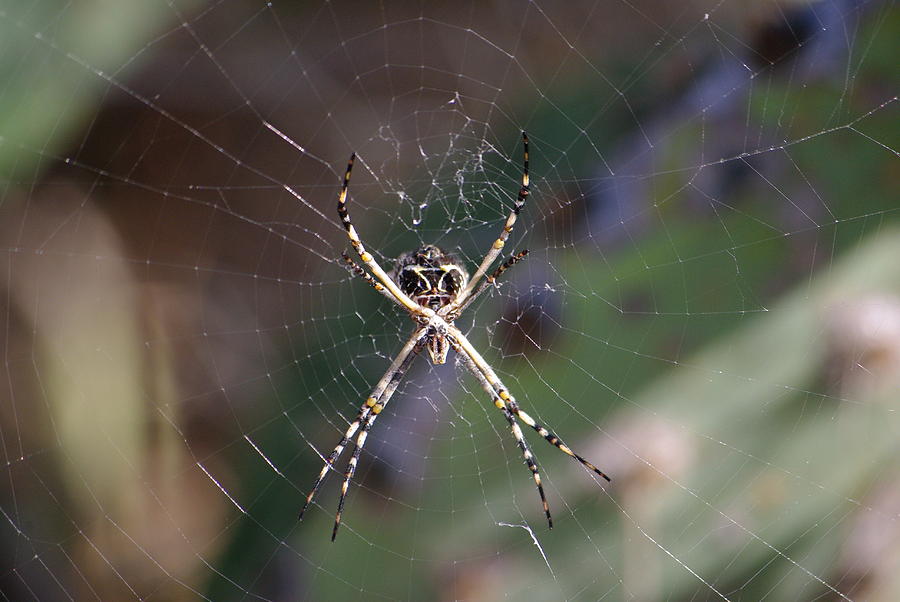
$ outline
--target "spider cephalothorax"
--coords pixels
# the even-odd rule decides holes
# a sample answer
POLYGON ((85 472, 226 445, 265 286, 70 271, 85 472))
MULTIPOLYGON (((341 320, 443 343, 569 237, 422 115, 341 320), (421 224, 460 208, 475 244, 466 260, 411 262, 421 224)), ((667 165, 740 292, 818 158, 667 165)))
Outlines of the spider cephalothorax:
POLYGON ((407 311, 417 326, 382 378, 362 405, 355 420, 351 423, 338 444, 328 456, 300 512, 301 519, 328 473, 351 439, 356 436, 356 446, 346 469, 332 535, 333 541, 339 528, 345 499, 369 430, 394 393, 416 354, 426 348, 434 364, 445 364, 450 347, 455 350, 466 367, 476 378, 508 422, 539 492, 549 526, 553 526, 550 512, 535 459, 521 430, 520 422, 532 428, 548 442, 603 478, 610 480, 602 471, 567 447, 559 437, 536 421, 522 409, 494 371, 454 322, 463 310, 507 270, 526 256, 525 249, 512 255, 491 273, 486 272, 497 259, 529 194, 528 139, 523 131, 523 148, 524 156, 522 182, 515 204, 501 232, 471 278, 458 258, 434 245, 426 245, 397 259, 392 279, 365 248, 351 221, 346 205, 348 188, 355 154, 350 157, 338 201, 338 213, 354 250, 371 273, 358 265, 344 252, 343 257, 348 268, 365 280, 377 291, 407 311))
POLYGON ((420 305, 436 311, 453 301, 464 288, 468 281, 468 274, 461 262, 455 255, 446 252, 434 245, 425 245, 414 251, 404 254, 395 263, 394 278, 402 291, 420 305))

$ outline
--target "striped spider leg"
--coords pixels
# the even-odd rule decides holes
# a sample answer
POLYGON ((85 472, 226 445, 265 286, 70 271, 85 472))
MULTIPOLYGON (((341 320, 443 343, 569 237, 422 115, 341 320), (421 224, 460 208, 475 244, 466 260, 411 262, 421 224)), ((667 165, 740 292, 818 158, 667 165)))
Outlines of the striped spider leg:
POLYGON ((390 300, 396 302, 397 300, 385 287, 376 280, 367 272, 357 264, 353 260, 344 250, 341 253, 342 258, 345 263, 347 268, 352 274, 362 278, 374 288, 378 292, 390 300))
POLYGON ((337 205, 337 212, 345 228, 349 240, 362 261, 372 272, 380 284, 388 290, 396 302, 414 314, 421 314, 423 308, 409 298, 380 266, 371 254, 367 252, 350 218, 347 205, 348 188, 356 156, 354 152, 349 159, 337 205))
POLYGON ((451 323, 473 302, 486 290, 493 285, 505 271, 520 261, 526 258, 529 250, 526 249, 512 255, 494 271, 492 275, 486 277, 472 293, 461 303, 454 309, 445 316, 443 310, 440 314, 451 323))
POLYGON ((491 247, 467 285, 450 305, 443 310, 442 315, 455 314, 472 294, 480 280, 500 254, 513 228, 530 192, 529 175, 529 162, 528 137, 524 130, 522 134, 523 144, 523 172, 520 189, 515 203, 509 215, 499 236, 494 242, 491 247))
POLYGON ((551 529, 553 525, 550 511, 543 487, 537 464, 519 425, 516 417, 497 394, 496 390, 474 361, 469 357, 458 343, 454 341, 453 346, 469 370, 479 381, 482 387, 494 400, 495 406, 501 410, 510 426, 511 430, 522 453, 525 463, 531 471, 541 499, 544 511, 551 529))
POLYGON ((559 438, 520 409, 516 401, 494 371, 454 323, 462 311, 507 270, 526 257, 527 250, 514 254, 487 276, 487 272, 499 256, 529 193, 528 158, 528 137, 523 131, 524 160, 522 183, 515 205, 502 230, 471 279, 462 262, 454 255, 428 243, 396 260, 392 276, 385 272, 364 246, 351 221, 347 207, 348 190, 355 154, 349 160, 338 201, 337 210, 351 244, 371 274, 342 252, 343 261, 352 273, 362 278, 378 292, 406 310, 417 327, 359 410, 357 416, 327 458, 299 514, 302 519, 327 475, 352 438, 356 436, 354 449, 345 472, 332 535, 333 542, 338 531, 347 494, 369 432, 379 414, 392 397, 415 357, 423 348, 427 349, 433 364, 445 364, 450 347, 456 350, 465 364, 504 415, 535 481, 549 525, 552 529, 552 519, 537 464, 521 430, 520 422, 530 426, 551 444, 607 480, 605 474, 561 442, 559 438))
POLYGON ((302 520, 305 513, 334 463, 354 435, 359 431, 355 448, 346 472, 332 536, 332 542, 335 538, 340 524, 342 512, 350 481, 355 471, 361 451, 367 437, 367 433, 378 414, 384 409, 419 350, 426 331, 423 327, 413 333, 369 396, 362 405, 355 420, 351 424, 337 445, 325 460, 325 464, 313 485, 299 514, 298 520, 302 520))
POLYGON ((564 444, 557 435, 536 421, 519 407, 518 403, 490 366, 459 329, 451 324, 447 324, 447 334, 453 342, 468 369, 479 381, 483 388, 493 399, 494 405, 504 413, 523 455, 525 462, 531 470, 543 504, 549 527, 554 527, 537 466, 516 419, 531 427, 549 443, 568 455, 607 481, 611 480, 605 473, 564 444))

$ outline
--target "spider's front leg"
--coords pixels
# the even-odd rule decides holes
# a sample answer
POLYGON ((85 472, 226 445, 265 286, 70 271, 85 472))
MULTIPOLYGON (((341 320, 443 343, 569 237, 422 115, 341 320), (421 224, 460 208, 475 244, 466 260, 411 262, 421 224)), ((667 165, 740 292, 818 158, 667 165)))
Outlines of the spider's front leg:
POLYGON ((352 222, 347 208, 348 188, 356 156, 354 152, 349 159, 337 205, 337 211, 351 244, 364 264, 370 269, 380 284, 390 292, 389 298, 410 311, 416 312, 422 309, 404 293, 381 267, 374 258, 365 248, 352 222))
POLYGON ((492 263, 496 260, 504 246, 530 193, 528 135, 523 130, 522 134, 523 142, 523 171, 520 189, 512 211, 509 215, 500 234, 491 247, 465 288, 454 303, 454 310, 462 306, 475 291, 481 278, 486 274, 492 263))

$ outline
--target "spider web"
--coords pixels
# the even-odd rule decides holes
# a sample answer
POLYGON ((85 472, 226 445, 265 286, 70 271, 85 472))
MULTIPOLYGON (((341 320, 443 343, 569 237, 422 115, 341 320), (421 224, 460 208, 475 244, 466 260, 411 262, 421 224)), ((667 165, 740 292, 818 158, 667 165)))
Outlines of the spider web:
POLYGON ((4 373, 1 390, 0 589, 5 599, 561 599, 894 599, 900 592, 900 477, 897 412, 900 366, 900 230, 897 207, 896 50, 900 15, 891 1, 476 3, 363 6, 340 2, 43 2, 0 5, 0 173, 4 373), (414 327, 408 316, 343 269, 340 252, 350 246, 333 209, 348 155, 357 152, 349 210, 365 244, 386 269, 400 253, 430 242, 454 251, 473 271, 502 227, 521 179, 521 130, 531 137, 531 194, 506 248, 531 252, 457 322, 529 412, 613 478, 608 485, 528 431, 555 519, 548 531, 533 482, 503 418, 460 362, 436 367, 420 356, 371 431, 335 543, 329 540, 342 474, 332 474, 302 524, 295 517, 321 464, 414 327))

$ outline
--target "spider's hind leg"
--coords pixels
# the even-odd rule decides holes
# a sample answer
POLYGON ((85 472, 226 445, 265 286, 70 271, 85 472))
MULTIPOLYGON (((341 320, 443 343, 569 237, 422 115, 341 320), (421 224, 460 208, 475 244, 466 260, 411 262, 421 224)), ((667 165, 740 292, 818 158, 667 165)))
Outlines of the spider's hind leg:
POLYGON ((356 446, 346 469, 331 539, 334 541, 341 523, 342 514, 350 483, 356 471, 359 459, 369 431, 378 415, 382 411, 393 395, 403 377, 408 370, 418 350, 417 346, 412 352, 407 354, 398 368, 393 371, 388 385, 379 399, 372 407, 363 424, 356 441, 356 446))
MULTIPOLYGON (((302 508, 299 513, 298 520, 302 520, 328 473, 351 439, 362 426, 364 431, 360 435, 364 443, 363 433, 371 426, 372 416, 378 413, 396 388, 396 384, 406 371, 417 351, 425 330, 420 328, 411 336, 358 412, 357 417, 350 425, 338 444, 325 460, 325 463, 311 489, 302 508)), ((361 446, 358 438, 357 447, 361 446)), ((343 495, 341 504, 343 506, 343 495)))
POLYGON ((460 346, 458 342, 454 341, 454 348, 463 360, 470 371, 479 381, 485 391, 494 398, 494 405, 503 412, 504 416, 509 424, 513 435, 521 451, 525 463, 532 473, 533 479, 540 496, 542 504, 548 523, 549 528, 553 529, 553 523, 548 501, 544 491, 538 466, 515 416, 506 406, 503 400, 496 395, 496 391, 483 372, 468 353, 460 346))
POLYGON ((538 423, 529 415, 520 409, 516 401, 494 371, 458 328, 451 325, 448 329, 448 334, 467 367, 479 381, 483 388, 492 398, 496 407, 501 410, 511 423, 513 432, 533 473, 534 479, 545 505, 545 511, 550 522, 549 510, 547 506, 537 469, 529 460, 530 454, 517 421, 520 420, 538 432, 544 439, 606 480, 610 480, 608 476, 560 441, 559 437, 538 423))
POLYGON ((364 403, 358 414, 356 419, 350 425, 342 438, 337 445, 325 460, 325 464, 313 485, 298 516, 298 520, 302 521, 305 513, 333 465, 336 460, 341 454, 349 441, 359 428, 361 423, 367 416, 370 410, 368 404, 364 403))
POLYGON ((584 458, 573 451, 560 440, 559 437, 545 427, 538 423, 529 415, 525 412, 521 410, 515 400, 504 391, 499 395, 503 397, 505 392, 508 400, 506 404, 510 411, 523 422, 534 429, 537 432, 547 441, 568 455, 572 457, 607 481, 611 481, 610 477, 584 458))
POLYGON ((533 455, 525 439, 520 427, 513 414, 506 409, 495 403, 498 408, 502 410, 510 425, 511 430, 522 453, 525 463, 531 471, 542 502, 543 509, 547 519, 549 528, 553 529, 553 522, 548 502, 543 487, 538 467, 533 455))

